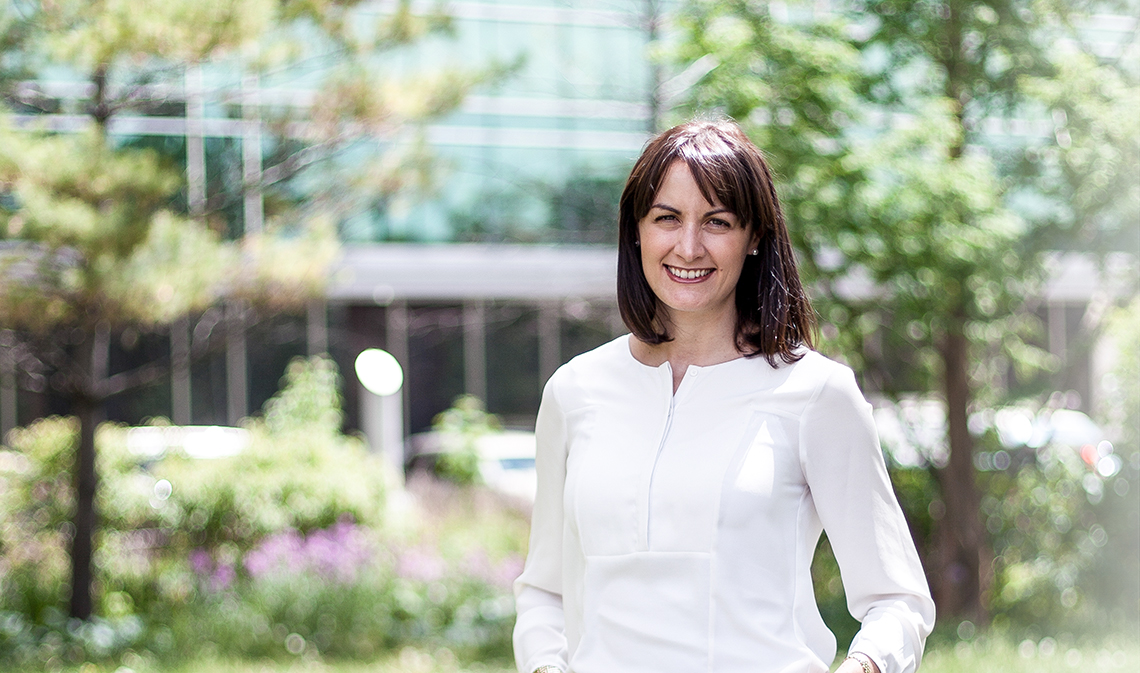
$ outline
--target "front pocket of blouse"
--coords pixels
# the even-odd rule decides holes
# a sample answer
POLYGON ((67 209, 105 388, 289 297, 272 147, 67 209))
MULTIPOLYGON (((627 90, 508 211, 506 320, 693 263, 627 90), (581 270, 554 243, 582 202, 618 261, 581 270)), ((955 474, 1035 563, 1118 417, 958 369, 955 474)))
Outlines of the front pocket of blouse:
POLYGON ((709 662, 710 554, 691 552, 638 552, 611 556, 586 556, 582 638, 570 662, 571 673, 688 673, 708 670, 709 662))

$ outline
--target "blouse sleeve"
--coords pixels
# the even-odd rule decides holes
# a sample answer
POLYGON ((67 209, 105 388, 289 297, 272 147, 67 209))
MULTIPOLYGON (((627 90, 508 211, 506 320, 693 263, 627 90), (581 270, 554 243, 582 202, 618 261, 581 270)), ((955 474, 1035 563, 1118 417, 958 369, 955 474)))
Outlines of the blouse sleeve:
POLYGON ((545 387, 536 423, 536 456, 537 488, 532 517, 528 556, 523 572, 514 584, 517 618, 512 640, 519 673, 530 673, 540 666, 553 665, 564 671, 567 667, 567 640, 565 635, 562 595, 563 499, 566 459, 566 434, 563 414, 557 401, 552 377, 545 387))
POLYGON ((850 614, 863 625, 848 649, 868 655, 883 673, 913 673, 921 661, 925 640, 933 628, 935 611, 923 571, 907 525, 891 485, 871 413, 871 407, 862 396, 851 371, 845 367, 836 369, 822 386, 802 416, 800 444, 801 458, 812 498, 839 565, 850 614))

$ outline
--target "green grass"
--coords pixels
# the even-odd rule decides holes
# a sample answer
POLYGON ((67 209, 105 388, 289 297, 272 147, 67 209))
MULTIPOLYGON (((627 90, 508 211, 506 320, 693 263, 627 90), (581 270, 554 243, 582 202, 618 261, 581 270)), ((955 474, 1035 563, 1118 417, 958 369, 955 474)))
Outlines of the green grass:
POLYGON ((922 673, 1070 673, 1094 671, 1098 673, 1134 673, 1140 670, 1140 641, 1133 637, 1127 641, 1123 639, 1109 640, 1099 645, 1083 646, 1058 642, 1051 638, 1045 638, 1038 642, 1026 640, 1019 643, 981 638, 971 643, 964 641, 952 647, 946 646, 926 652, 921 669, 922 673))
MULTIPOLYGON (((302 656, 291 661, 277 660, 253 661, 206 656, 182 663, 161 662, 131 654, 126 655, 120 662, 96 664, 90 663, 47 669, 59 673, 514 673, 514 667, 508 663, 485 664, 475 663, 464 665, 447 648, 431 651, 410 647, 406 647, 375 662, 345 661, 322 661, 302 656)), ((31 673, 41 668, 16 671, 12 673, 31 673)))
MULTIPOLYGON (((1047 637, 1039 642, 1025 641, 1018 643, 981 637, 976 640, 927 650, 920 673, 1070 673, 1094 671, 1098 673, 1132 673, 1140 670, 1140 639, 1133 637, 1110 640, 1098 645, 1079 646, 1057 642, 1047 637)), ((491 665, 478 663, 462 665, 449 650, 442 649, 434 652, 408 647, 376 662, 328 662, 299 658, 293 661, 247 661, 206 657, 176 665, 164 664, 129 655, 121 662, 101 665, 87 664, 56 669, 61 673, 513 673, 513 667, 503 662, 491 665)))

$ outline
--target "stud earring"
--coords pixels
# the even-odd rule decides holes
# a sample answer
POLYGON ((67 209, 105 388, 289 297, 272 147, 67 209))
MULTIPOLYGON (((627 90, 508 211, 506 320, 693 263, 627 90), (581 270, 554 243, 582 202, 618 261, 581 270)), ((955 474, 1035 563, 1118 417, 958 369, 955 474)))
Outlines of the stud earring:
POLYGON ((640 246, 640 242, 639 240, 635 240, 635 247, 639 247, 640 246))
POLYGON ((759 255, 757 254, 759 253, 758 249, 753 249, 749 254, 753 256, 759 255))

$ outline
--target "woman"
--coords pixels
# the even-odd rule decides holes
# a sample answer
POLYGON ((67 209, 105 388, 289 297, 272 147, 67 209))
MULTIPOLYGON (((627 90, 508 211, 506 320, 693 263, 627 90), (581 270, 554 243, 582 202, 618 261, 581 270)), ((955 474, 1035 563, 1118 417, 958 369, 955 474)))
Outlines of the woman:
POLYGON ((760 152, 733 121, 694 121, 667 131, 648 144, 629 177, 620 202, 618 300, 629 334, 574 359, 555 372, 544 391, 536 428, 538 485, 527 564, 515 587, 518 617, 513 640, 520 673, 814 673, 827 671, 837 648, 815 605, 809 567, 821 530, 826 530, 840 567, 851 613, 863 623, 840 673, 902 673, 916 670, 935 612, 906 523, 891 488, 868 406, 849 369, 811 351, 812 311, 800 284, 772 179, 760 152))

